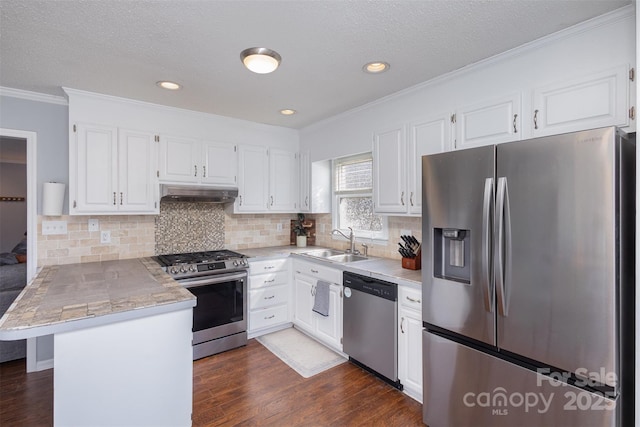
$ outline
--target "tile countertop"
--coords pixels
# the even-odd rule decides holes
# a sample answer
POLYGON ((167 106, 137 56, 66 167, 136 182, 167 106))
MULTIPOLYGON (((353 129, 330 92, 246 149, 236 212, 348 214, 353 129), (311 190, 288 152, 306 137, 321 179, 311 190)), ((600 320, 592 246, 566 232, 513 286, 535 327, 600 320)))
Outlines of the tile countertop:
POLYGON ((194 307, 196 302, 195 297, 164 272, 157 263, 150 258, 133 259, 52 266, 45 266, 19 295, 0 320, 0 340, 14 340, 64 332, 139 318, 194 307))
POLYGON ((263 248, 245 249, 240 252, 251 258, 259 258, 264 259, 281 257, 285 257, 293 254, 297 258, 325 264, 332 267, 358 274, 374 277, 381 280, 391 281, 398 284, 420 289, 422 283, 421 270, 410 270, 402 268, 401 260, 397 260, 385 258, 370 257, 366 260, 347 263, 339 263, 315 257, 308 257, 303 253, 321 249, 328 249, 320 246, 309 246, 302 248, 295 246, 277 246, 263 248))

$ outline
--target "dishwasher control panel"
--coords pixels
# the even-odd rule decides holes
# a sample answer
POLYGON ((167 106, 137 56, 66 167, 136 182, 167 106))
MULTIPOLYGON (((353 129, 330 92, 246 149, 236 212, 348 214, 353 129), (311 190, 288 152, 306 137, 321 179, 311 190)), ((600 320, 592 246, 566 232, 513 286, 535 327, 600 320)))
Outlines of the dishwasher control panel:
POLYGON ((344 272, 343 282, 344 286, 352 289, 392 301, 397 301, 397 284, 355 274, 348 272, 344 272))

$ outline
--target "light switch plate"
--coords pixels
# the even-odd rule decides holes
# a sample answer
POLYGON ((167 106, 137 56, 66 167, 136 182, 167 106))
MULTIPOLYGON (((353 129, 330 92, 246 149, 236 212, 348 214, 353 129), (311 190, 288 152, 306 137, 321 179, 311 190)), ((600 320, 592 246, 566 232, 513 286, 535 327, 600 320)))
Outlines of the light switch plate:
POLYGON ((42 235, 63 235, 67 234, 67 221, 42 221, 42 235))
POLYGON ((88 222, 88 231, 92 232, 95 231, 99 231, 99 220, 97 219, 89 219, 88 222))

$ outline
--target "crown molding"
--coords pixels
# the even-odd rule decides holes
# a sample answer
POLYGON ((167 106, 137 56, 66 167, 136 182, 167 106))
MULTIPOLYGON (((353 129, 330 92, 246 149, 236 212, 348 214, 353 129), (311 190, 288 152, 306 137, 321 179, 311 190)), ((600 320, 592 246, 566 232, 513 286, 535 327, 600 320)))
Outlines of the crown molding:
POLYGON ((68 106, 68 102, 65 97, 39 93, 35 92, 12 88, 0 86, 0 96, 4 96, 17 98, 34 101, 68 106))

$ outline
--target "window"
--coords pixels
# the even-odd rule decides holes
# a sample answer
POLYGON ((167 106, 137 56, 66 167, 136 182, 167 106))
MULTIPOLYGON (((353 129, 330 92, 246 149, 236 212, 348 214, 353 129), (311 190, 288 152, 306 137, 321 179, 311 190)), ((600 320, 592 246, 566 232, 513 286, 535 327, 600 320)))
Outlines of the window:
POLYGON ((348 235, 348 227, 353 228, 355 235, 359 237, 384 240, 388 238, 386 217, 374 214, 372 197, 373 185, 372 167, 373 165, 371 153, 335 159, 333 163, 334 167, 334 180, 333 193, 334 197, 333 212, 333 227, 339 229, 348 235))

